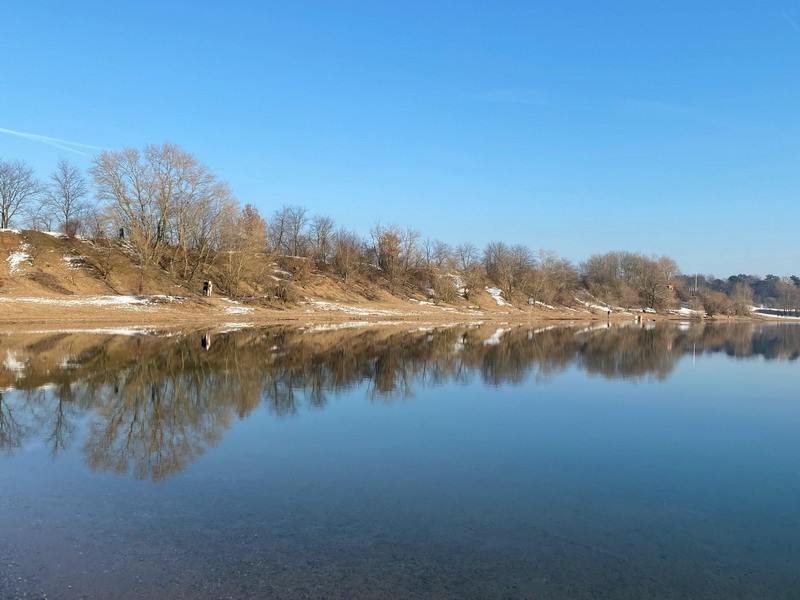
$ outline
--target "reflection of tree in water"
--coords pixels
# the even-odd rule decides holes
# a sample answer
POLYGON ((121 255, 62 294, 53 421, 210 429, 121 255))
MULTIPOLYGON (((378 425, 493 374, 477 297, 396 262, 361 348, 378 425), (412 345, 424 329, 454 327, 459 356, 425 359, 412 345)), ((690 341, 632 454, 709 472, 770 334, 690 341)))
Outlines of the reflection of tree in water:
POLYGON ((683 354, 683 350, 679 349, 681 336, 680 331, 661 327, 651 329, 631 328, 610 328, 589 337, 582 343, 578 352, 578 364, 588 372, 610 378, 639 379, 647 376, 662 381, 668 377, 683 354))
POLYGON ((93 422, 83 451, 92 469, 120 473, 132 472, 139 478, 162 479, 181 470, 209 447, 217 444, 223 431, 229 427, 239 399, 243 398, 242 386, 247 380, 235 372, 237 361, 235 355, 229 358, 232 369, 222 368, 211 369, 205 361, 198 344, 183 343, 155 344, 148 338, 139 338, 136 359, 121 369, 113 368, 106 369, 108 378, 95 393, 103 399, 97 406, 98 419, 93 422))
POLYGON ((18 407, 11 405, 2 392, 0 392, 0 451, 8 454, 21 447, 26 436, 28 428, 21 422, 17 414, 18 407))
POLYGON ((318 333, 280 327, 213 335, 213 344, 201 345, 201 335, 164 337, 51 336, 18 346, 26 358, 24 371, 14 374, 16 391, 0 395, 0 448, 9 453, 37 434, 54 454, 67 447, 78 429, 75 422, 89 414, 91 424, 82 447, 86 460, 93 469, 160 481, 184 468, 209 447, 213 447, 237 417, 244 418, 261 405, 277 416, 292 415, 305 408, 324 408, 328 395, 362 385, 371 400, 387 402, 411 396, 415 388, 451 383, 467 383, 476 378, 489 385, 517 383, 533 378, 542 382, 572 365, 603 377, 665 380, 686 352, 722 352, 735 357, 760 356, 794 360, 800 355, 800 327, 739 324, 731 326, 659 327, 650 328, 593 326, 496 329, 492 327, 457 327, 422 331, 362 330, 318 333))

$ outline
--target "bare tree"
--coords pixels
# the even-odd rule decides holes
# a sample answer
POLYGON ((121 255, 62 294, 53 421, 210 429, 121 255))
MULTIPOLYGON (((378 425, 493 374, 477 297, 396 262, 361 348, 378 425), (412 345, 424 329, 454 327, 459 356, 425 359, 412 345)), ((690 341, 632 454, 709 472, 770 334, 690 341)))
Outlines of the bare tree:
POLYGON ((285 205, 274 212, 269 220, 267 236, 268 236, 268 247, 275 254, 284 253, 286 245, 288 223, 290 207, 285 205))
POLYGON ((18 213, 31 205, 42 190, 42 186, 30 168, 21 161, 8 161, 0 159, 0 228, 8 228, 12 220, 18 213))
POLYGON ((61 231, 69 237, 74 237, 83 226, 83 217, 89 205, 85 201, 89 193, 88 182, 79 169, 63 158, 58 161, 56 169, 50 176, 50 180, 45 194, 42 208, 54 215, 61 231))
POLYGON ((254 206, 248 204, 240 211, 227 210, 224 216, 221 257, 220 267, 223 274, 225 287, 231 295, 238 295, 244 272, 248 265, 259 255, 263 255, 266 248, 266 223, 254 206))
POLYGON ((127 148, 119 152, 107 151, 96 157, 90 171, 94 179, 99 199, 107 202, 137 253, 141 267, 156 263, 168 248, 179 255, 184 265, 184 275, 197 269, 192 257, 204 256, 213 244, 215 235, 219 235, 220 218, 226 207, 234 202, 229 188, 191 154, 172 144, 146 146, 143 152, 133 148, 127 148))
POLYGON ((750 308, 753 304, 754 300, 754 296, 752 288, 748 285, 744 283, 737 283, 734 287, 731 293, 731 309, 738 315, 750 315, 750 308))
POLYGON ((610 252, 603 255, 593 255, 581 267, 583 277, 589 291, 606 300, 616 302, 624 306, 638 305, 644 307, 650 307, 657 310, 666 308, 674 302, 673 281, 679 272, 675 261, 665 256, 649 258, 639 253, 625 252, 610 252))
POLYGON ((287 253, 291 256, 301 256, 303 253, 304 242, 303 235, 304 229, 308 221, 306 208, 295 206, 288 207, 286 226, 288 235, 287 246, 287 253))
POLYGON ((453 250, 449 244, 436 240, 433 244, 433 257, 436 267, 443 268, 448 261, 453 257, 453 250))
POLYGON ((346 284, 352 275, 356 273, 360 268, 361 264, 363 243, 357 235, 351 231, 340 229, 333 235, 332 246, 332 265, 334 269, 344 280, 346 284))
POLYGON ((537 257, 537 265, 531 272, 526 285, 526 293, 536 301, 547 303, 553 303, 557 302, 568 303, 571 299, 578 285, 578 278, 577 273, 570 262, 557 256, 554 252, 547 250, 540 250, 537 257))
POLYGON ((311 253, 317 264, 322 265, 330 260, 332 248, 332 241, 334 229, 334 222, 330 217, 317 215, 311 220, 310 231, 311 253))
POLYGON ((411 278, 413 271, 418 269, 421 261, 421 257, 419 249, 419 242, 421 233, 409 227, 404 230, 401 235, 401 244, 400 248, 402 261, 401 266, 401 275, 406 282, 411 278))
POLYGON ((371 231, 372 252, 376 266, 382 270, 384 275, 388 281, 392 289, 401 271, 402 233, 397 225, 392 225, 385 227, 377 223, 371 231))
POLYGON ((474 292, 482 287, 484 276, 483 266, 480 261, 478 252, 474 245, 470 243, 466 243, 457 246, 454 252, 455 263, 456 269, 461 279, 463 288, 463 292, 465 299, 469 300, 474 292))
POLYGON ((495 283, 505 292, 510 299, 518 288, 523 287, 530 272, 535 263, 532 253, 526 246, 519 244, 509 247, 504 242, 493 242, 488 244, 484 252, 484 263, 487 275, 495 283))

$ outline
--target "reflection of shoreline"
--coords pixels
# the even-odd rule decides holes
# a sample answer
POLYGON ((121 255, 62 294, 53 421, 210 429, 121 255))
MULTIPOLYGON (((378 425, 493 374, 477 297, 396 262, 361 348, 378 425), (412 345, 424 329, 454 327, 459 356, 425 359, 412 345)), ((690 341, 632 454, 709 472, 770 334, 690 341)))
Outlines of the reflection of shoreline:
POLYGON ((37 435, 56 453, 70 444, 76 418, 90 413, 93 423, 82 451, 92 469, 159 480, 179 471, 216 442, 235 419, 245 417, 261 405, 277 416, 297 413, 303 407, 325 407, 328 394, 365 384, 371 399, 385 401, 413 394, 414 387, 479 380, 487 386, 521 382, 531 377, 542 382, 571 366, 607 378, 666 380, 681 357, 688 353, 721 353, 736 357, 762 356, 768 359, 796 360, 800 354, 800 326, 739 324, 724 326, 691 326, 626 327, 611 325, 530 328, 491 325, 470 327, 310 331, 279 327, 223 333, 180 336, 42 333, 1 337, 5 349, 0 371, 0 450, 10 453, 37 435))

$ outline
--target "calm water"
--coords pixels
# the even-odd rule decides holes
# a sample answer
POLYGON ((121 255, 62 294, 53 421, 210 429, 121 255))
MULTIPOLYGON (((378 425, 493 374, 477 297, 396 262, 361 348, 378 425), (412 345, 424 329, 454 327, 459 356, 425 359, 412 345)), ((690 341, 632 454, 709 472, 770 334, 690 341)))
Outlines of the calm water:
POLYGON ((59 333, 0 334, 0 598, 292 598, 481 599, 800 598, 800 325, 691 326, 472 329, 315 331, 278 328, 172 336, 59 333))

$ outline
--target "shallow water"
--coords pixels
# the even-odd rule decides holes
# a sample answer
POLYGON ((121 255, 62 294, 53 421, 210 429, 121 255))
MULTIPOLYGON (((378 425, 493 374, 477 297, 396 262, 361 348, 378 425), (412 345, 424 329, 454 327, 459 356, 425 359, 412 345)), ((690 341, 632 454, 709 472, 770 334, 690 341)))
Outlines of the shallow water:
POLYGON ((353 329, 318 331, 278 327, 234 332, 123 336, 106 333, 34 333, 0 336, 0 598, 505 598, 798 598, 800 588, 800 325, 740 325, 730 326, 586 327, 458 327, 416 331, 353 329))

